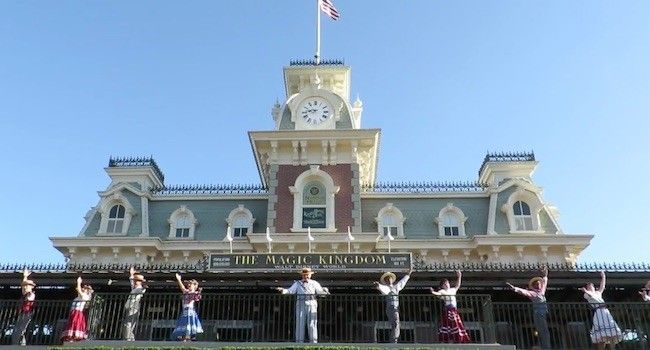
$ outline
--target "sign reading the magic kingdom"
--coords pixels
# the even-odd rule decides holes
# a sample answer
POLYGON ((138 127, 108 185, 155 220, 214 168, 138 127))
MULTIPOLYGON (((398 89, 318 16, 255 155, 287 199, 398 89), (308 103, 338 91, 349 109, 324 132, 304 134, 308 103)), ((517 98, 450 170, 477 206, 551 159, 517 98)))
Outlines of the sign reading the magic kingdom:
POLYGON ((412 266, 411 253, 303 253, 299 254, 285 253, 250 253, 232 254, 212 253, 209 257, 208 270, 253 270, 276 271, 295 271, 306 266, 316 270, 342 271, 347 270, 372 270, 376 271, 399 270, 409 270, 412 266))

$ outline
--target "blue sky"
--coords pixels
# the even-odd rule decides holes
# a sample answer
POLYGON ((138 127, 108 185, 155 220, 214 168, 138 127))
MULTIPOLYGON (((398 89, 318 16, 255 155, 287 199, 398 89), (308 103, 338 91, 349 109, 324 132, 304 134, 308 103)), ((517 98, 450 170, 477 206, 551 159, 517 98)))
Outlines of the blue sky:
MULTIPOLYGON (((485 151, 534 150, 540 164, 533 179, 544 188, 544 198, 559 207, 564 232, 596 234, 581 261, 647 261, 649 200, 650 64, 650 1, 353 1, 333 0, 341 13, 340 22, 323 19, 322 53, 325 58, 341 58, 352 67, 352 94, 364 100, 363 127, 382 129, 378 180, 475 180, 485 151)), ((282 68, 292 59, 312 58, 315 50, 315 1, 304 0, 262 1, 7 1, 0 3, 0 142, 2 148, 0 262, 62 261, 46 237, 78 235, 86 211, 98 201, 97 193, 110 183, 103 170, 110 155, 153 155, 165 173, 167 184, 259 183, 246 131, 272 129, 271 106, 276 99, 283 99, 282 68)))

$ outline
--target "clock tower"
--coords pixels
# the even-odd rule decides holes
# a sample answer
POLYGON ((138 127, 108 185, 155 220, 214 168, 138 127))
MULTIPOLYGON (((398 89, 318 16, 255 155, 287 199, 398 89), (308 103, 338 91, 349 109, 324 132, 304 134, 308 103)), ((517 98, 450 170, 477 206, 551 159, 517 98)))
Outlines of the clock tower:
POLYGON ((361 129, 362 102, 358 100, 350 102, 350 68, 337 60, 318 63, 311 61, 295 61, 283 69, 286 98, 282 104, 278 103, 271 110, 276 129, 267 131, 250 131, 249 135, 262 183, 269 191, 267 225, 273 233, 282 234, 302 233, 310 229, 313 233, 338 235, 347 231, 348 226, 354 232, 361 232, 361 187, 374 185, 380 129, 361 129))

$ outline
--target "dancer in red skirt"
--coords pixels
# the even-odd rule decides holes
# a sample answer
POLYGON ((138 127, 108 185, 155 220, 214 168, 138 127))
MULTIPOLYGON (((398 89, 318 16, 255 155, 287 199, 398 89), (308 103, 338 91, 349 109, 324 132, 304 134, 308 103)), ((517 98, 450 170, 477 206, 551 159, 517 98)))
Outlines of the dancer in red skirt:
POLYGON ((61 338, 62 342, 70 342, 79 341, 87 339, 87 330, 86 319, 83 311, 87 302, 91 300, 93 290, 90 285, 82 285, 82 278, 78 276, 76 289, 78 296, 73 300, 67 324, 61 338))
POLYGON ((453 289, 447 279, 443 279, 440 284, 440 288, 437 292, 431 287, 431 293, 441 298, 445 304, 443 313, 439 329, 439 341, 446 343, 466 343, 470 342, 470 337, 465 329, 461 318, 458 312, 457 307, 456 294, 461 284, 462 272, 460 270, 456 271, 457 277, 457 281, 453 289))

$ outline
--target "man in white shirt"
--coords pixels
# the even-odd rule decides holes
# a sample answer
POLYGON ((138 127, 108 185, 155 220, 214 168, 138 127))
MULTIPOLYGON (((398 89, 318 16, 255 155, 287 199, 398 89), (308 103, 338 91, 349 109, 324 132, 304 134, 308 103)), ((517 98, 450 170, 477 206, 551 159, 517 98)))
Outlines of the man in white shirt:
POLYGON ((314 272, 309 268, 303 268, 301 272, 301 280, 294 282, 290 288, 276 288, 284 294, 296 294, 297 296, 295 313, 296 317, 295 332, 295 340, 298 344, 304 342, 305 324, 308 327, 309 339, 311 343, 317 343, 317 305, 316 294, 329 294, 328 288, 324 288, 317 282, 311 279, 314 272))
POLYGON ((396 278, 395 274, 391 272, 384 273, 380 278, 380 282, 373 282, 377 288, 385 296, 385 309, 391 328, 391 342, 395 343, 398 341, 400 333, 399 304, 398 294, 405 286, 411 276, 412 270, 410 270, 400 281, 395 284, 396 278))

